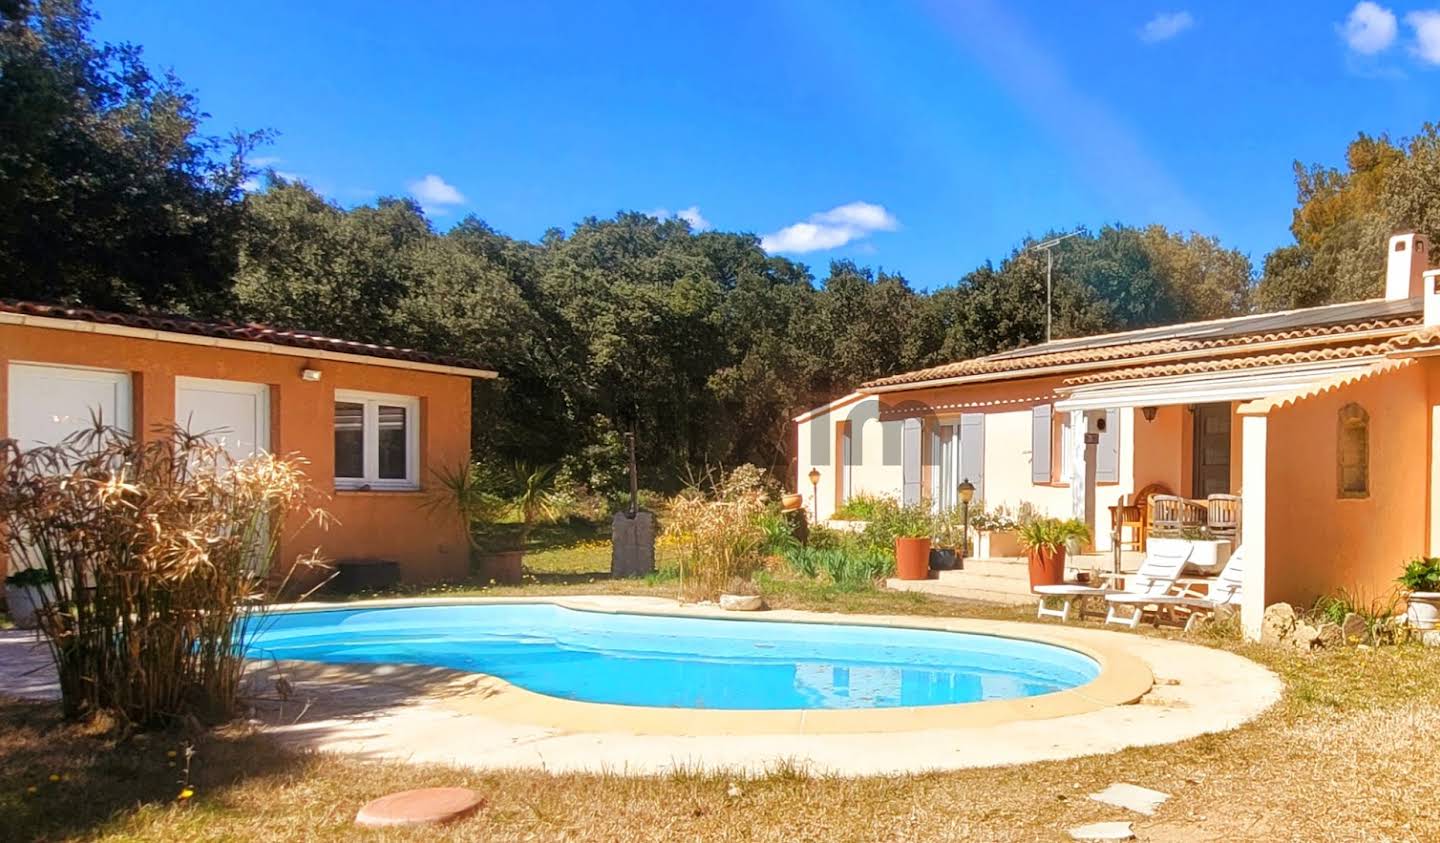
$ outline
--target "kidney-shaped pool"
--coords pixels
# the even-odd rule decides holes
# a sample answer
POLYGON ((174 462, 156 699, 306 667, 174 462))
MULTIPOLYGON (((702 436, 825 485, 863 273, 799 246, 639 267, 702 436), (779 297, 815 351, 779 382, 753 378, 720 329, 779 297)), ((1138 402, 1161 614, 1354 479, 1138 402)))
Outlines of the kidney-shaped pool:
POLYGON ((426 665, 495 676, 533 692, 571 700, 637 706, 732 710, 855 709, 939 705, 1029 697, 1083 685, 1100 674, 1096 660, 1073 650, 1041 642, 970 633, 841 624, 734 620, 584 611, 551 604, 469 604, 459 605, 283 612, 269 616, 251 640, 250 657, 345 663, 426 665))

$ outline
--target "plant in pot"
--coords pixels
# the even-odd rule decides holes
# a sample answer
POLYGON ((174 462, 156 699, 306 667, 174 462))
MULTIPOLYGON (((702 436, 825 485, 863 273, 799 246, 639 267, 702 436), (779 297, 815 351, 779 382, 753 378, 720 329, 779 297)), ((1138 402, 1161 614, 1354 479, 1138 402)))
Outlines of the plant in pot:
POLYGON ((1060 584, 1063 580, 1067 547, 1072 541, 1085 542, 1090 539, 1090 532, 1087 526, 1077 519, 1063 520, 1051 517, 1033 519, 1019 526, 1020 542, 1028 557, 1029 575, 1031 586, 1060 584))
POLYGON ((764 608, 763 599, 758 588, 752 580, 744 577, 732 577, 720 594, 718 602, 722 609, 733 611, 756 611, 764 608))
POLYGON ((37 614, 44 607, 54 602, 54 575, 45 567, 27 567, 5 578, 7 604, 10 617, 15 626, 22 629, 34 629, 38 624, 37 614))
POLYGON ((961 534, 958 515, 952 510, 935 515, 932 528, 932 541, 928 556, 929 570, 937 571, 952 570, 957 567, 957 549, 961 534))
POLYGON ((1406 616, 1408 623, 1414 628, 1422 630, 1436 629, 1440 624, 1440 557, 1417 557, 1407 563, 1398 581, 1406 593, 1408 604, 1406 616))
POLYGON ((897 576, 906 580, 923 580, 929 577, 929 561, 933 520, 924 505, 908 505, 899 508, 886 518, 885 528, 893 537, 897 576))

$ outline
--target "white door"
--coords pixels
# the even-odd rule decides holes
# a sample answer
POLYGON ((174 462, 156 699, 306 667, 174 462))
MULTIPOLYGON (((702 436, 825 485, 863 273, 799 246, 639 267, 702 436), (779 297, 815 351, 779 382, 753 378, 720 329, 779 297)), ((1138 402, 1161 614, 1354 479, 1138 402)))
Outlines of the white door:
POLYGON ((176 424, 194 434, 203 434, 221 444, 232 458, 238 461, 270 448, 269 386, 263 384, 191 378, 177 378, 176 424))
POLYGON ((97 418, 105 424, 127 432, 132 428, 131 378, 127 372, 15 363, 8 368, 8 402, 7 425, 8 436, 18 441, 22 448, 57 444, 73 433, 91 428, 97 418))

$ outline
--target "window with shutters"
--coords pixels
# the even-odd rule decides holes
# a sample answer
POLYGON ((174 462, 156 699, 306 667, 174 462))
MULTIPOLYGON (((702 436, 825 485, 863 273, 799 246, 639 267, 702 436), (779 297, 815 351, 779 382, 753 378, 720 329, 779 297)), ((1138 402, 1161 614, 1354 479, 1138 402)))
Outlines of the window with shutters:
POLYGON ((1338 498, 1368 498, 1369 439, 1368 435, 1369 419, 1368 412, 1357 404, 1350 402, 1339 411, 1337 460, 1338 498))
POLYGON ((335 481, 337 489, 357 490, 418 489, 419 398, 338 390, 335 394, 334 415, 335 481))

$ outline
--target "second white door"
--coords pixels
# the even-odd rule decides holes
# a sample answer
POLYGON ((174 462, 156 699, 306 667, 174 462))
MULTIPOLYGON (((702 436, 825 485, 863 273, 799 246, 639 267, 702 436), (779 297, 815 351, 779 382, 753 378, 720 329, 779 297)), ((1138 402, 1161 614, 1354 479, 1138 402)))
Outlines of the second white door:
POLYGON ((270 449, 270 430, 269 389, 267 385, 243 382, 190 378, 177 378, 176 421, 179 426, 196 434, 204 434, 223 445, 229 455, 237 461, 270 449))

